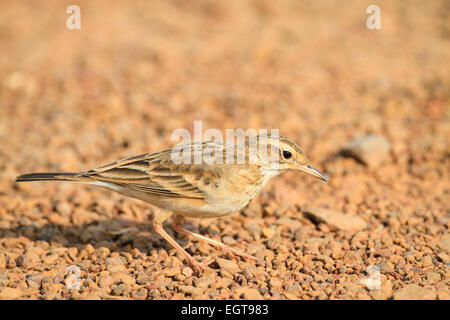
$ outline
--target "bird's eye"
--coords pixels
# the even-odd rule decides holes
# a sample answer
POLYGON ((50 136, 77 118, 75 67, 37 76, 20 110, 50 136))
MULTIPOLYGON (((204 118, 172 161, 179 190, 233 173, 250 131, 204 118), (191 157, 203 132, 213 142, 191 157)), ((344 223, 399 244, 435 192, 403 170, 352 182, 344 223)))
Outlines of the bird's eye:
POLYGON ((288 151, 284 150, 283 153, 283 157, 286 159, 288 159, 292 157, 292 155, 290 151, 288 151))

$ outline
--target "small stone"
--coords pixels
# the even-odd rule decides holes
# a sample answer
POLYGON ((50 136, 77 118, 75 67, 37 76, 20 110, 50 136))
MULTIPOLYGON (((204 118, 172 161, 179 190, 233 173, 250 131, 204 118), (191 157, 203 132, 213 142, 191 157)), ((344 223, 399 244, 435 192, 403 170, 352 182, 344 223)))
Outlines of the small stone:
POLYGON ((74 247, 73 248, 69 248, 68 250, 68 254, 71 260, 72 258, 72 261, 76 261, 78 252, 78 249, 74 247))
POLYGON ((18 267, 26 268, 30 265, 28 257, 24 255, 20 255, 16 260, 16 263, 18 267))
POLYGON ((450 233, 443 234, 438 244, 439 246, 440 247, 447 252, 450 252, 450 233))
POLYGON ((203 292, 204 291, 200 288, 195 287, 191 286, 184 286, 184 285, 179 287, 180 291, 184 293, 189 294, 192 296, 197 296, 202 294, 203 292))
POLYGON ((236 292, 240 298, 242 297, 243 299, 250 300, 262 300, 264 299, 258 290, 254 288, 250 288, 244 287, 236 290, 236 292))
POLYGON ((216 258, 216 261, 221 269, 225 269, 224 270, 229 272, 232 274, 234 274, 240 271, 240 269, 238 265, 234 261, 226 259, 218 258, 216 258))
POLYGON ((116 296, 118 296, 125 295, 131 291, 131 288, 125 284, 123 283, 121 283, 115 287, 111 292, 111 295, 116 296))
POLYGON ((116 272, 111 274, 111 278, 114 284, 115 283, 123 283, 126 285, 130 286, 135 284, 136 282, 133 276, 129 275, 128 273, 120 272, 116 272))
POLYGON ((99 286, 101 288, 106 289, 110 288, 110 287, 114 282, 113 278, 110 276, 105 276, 101 275, 99 278, 99 282, 98 280, 99 286))
POLYGON ((342 244, 341 246, 340 242, 336 241, 332 240, 334 241, 330 241, 329 246, 329 247, 331 251, 331 256, 335 259, 340 258, 342 255, 342 244))
POLYGON ((70 215, 70 214, 72 211, 72 206, 67 202, 59 202, 56 206, 56 210, 60 213, 61 213, 66 216, 70 215))
POLYGON ((220 276, 228 279, 234 279, 234 274, 233 274, 227 270, 225 269, 221 269, 220 272, 220 276))
POLYGON ((7 286, 9 283, 9 277, 6 271, 7 270, 2 270, 0 267, 0 287, 7 286))
POLYGON ((368 135, 361 137, 357 138, 342 148, 341 153, 342 155, 352 157, 370 167, 376 167, 380 165, 388 156, 391 148, 390 144, 386 138, 380 136, 374 135, 368 135))
POLYGON ((144 273, 139 273, 136 278, 136 283, 140 285, 144 285, 150 282, 151 281, 151 277, 148 275, 144 273))
POLYGON ((22 290, 15 288, 3 287, 5 288, 0 288, 0 300, 14 300, 20 298, 22 293, 22 290))
POLYGON ((48 219, 50 223, 58 225, 64 224, 67 220, 62 217, 61 216, 60 214, 56 213, 52 213, 46 218, 48 219))
POLYGON ((426 277, 428 282, 431 283, 435 283, 441 280, 441 275, 438 273, 434 272, 431 272, 427 273, 426 277))
POLYGON ((143 288, 142 288, 138 290, 133 292, 132 293, 131 295, 133 300, 145 300, 147 297, 147 291, 143 288))
POLYGON ((443 263, 448 264, 450 263, 450 259, 449 255, 443 252, 439 253, 437 255, 440 261, 441 260, 443 263))
POLYGON ((184 267, 182 270, 182 274, 186 276, 186 277, 190 277, 193 273, 193 270, 189 267, 184 267))
POLYGON ((104 247, 101 247, 97 249, 97 254, 99 258, 104 259, 110 254, 110 250, 108 248, 104 247))
POLYGON ((394 272, 394 265, 393 267, 392 263, 387 263, 382 261, 376 265, 380 268, 380 272, 383 274, 388 274, 394 272))
POLYGON ((323 232, 326 233, 330 232, 330 227, 325 223, 319 223, 318 225, 318 229, 323 232))
POLYGON ((440 300, 450 300, 450 290, 447 288, 442 288, 439 292, 438 290, 437 298, 440 300))
POLYGON ((50 265, 54 263, 59 257, 58 254, 52 254, 45 256, 42 261, 45 265, 50 265))
POLYGON ((198 287, 204 289, 208 288, 210 285, 216 281, 216 275, 211 273, 209 274, 203 275, 199 278, 194 279, 194 282, 197 288, 198 287))
POLYGON ((85 250, 90 254, 91 254, 95 252, 95 249, 90 243, 85 246, 85 250))
POLYGON ((320 254, 321 255, 317 255, 314 260, 320 261, 324 263, 324 264, 328 263, 332 265, 334 265, 334 260, 331 258, 329 256, 320 254))
POLYGON ((309 208, 304 210, 304 214, 308 217, 318 222, 322 221, 328 224, 332 230, 340 230, 352 232, 356 232, 363 229, 367 226, 366 222, 362 219, 360 217, 354 216, 331 210, 322 208, 309 208))
POLYGON ((0 268, 6 268, 7 261, 6 260, 6 254, 4 253, 0 253, 0 268))
POLYGON ((283 294, 285 295, 285 297, 290 300, 299 300, 300 298, 294 294, 287 292, 283 294))
POLYGON ((26 255, 30 261, 30 264, 35 264, 39 262, 42 255, 44 255, 45 251, 41 248, 37 247, 31 247, 25 251, 24 255, 26 255))
POLYGON ((232 279, 219 277, 214 284, 215 286, 215 288, 224 288, 230 286, 233 282, 234 284, 234 280, 232 279))
POLYGON ((232 245, 236 243, 236 241, 233 237, 229 236, 225 236, 222 238, 222 242, 227 245, 232 245))
POLYGON ((126 266, 125 266, 127 262, 125 258, 123 257, 115 257, 113 258, 107 258, 105 261, 106 268, 112 273, 115 272, 121 272, 126 271, 126 266))
POLYGON ((180 272, 179 268, 173 267, 175 268, 170 268, 166 269, 163 271, 163 275, 167 277, 172 277, 176 275, 176 274, 180 272))
POLYGON ((362 265, 363 262, 361 257, 359 253, 355 251, 347 251, 344 255, 343 261, 345 265, 349 267, 353 267, 362 265))
POLYGON ((262 231, 263 235, 267 238, 269 239, 273 237, 275 235, 276 231, 275 229, 269 228, 263 228, 262 231))
POLYGON ((138 248, 133 248, 131 252, 131 254, 133 258, 137 258, 139 257, 141 253, 138 248))
POLYGON ((423 257, 422 262, 422 267, 424 268, 429 267, 433 265, 433 262, 431 257, 427 255, 428 256, 423 257))
POLYGON ((273 289, 279 289, 281 288, 283 283, 282 282, 280 279, 276 278, 271 278, 269 281, 269 287, 273 289))
POLYGON ((375 300, 384 300, 389 299, 392 295, 392 285, 389 279, 385 281, 383 281, 380 289, 373 289, 369 290, 369 295, 375 300))
POLYGON ((282 217, 276 221, 276 224, 279 225, 287 227, 292 230, 294 230, 298 229, 302 227, 302 223, 299 221, 291 219, 286 217, 282 217))
POLYGON ((436 298, 436 293, 434 289, 435 288, 427 287, 422 287, 416 284, 411 284, 395 292, 394 297, 395 300, 432 300, 436 298))

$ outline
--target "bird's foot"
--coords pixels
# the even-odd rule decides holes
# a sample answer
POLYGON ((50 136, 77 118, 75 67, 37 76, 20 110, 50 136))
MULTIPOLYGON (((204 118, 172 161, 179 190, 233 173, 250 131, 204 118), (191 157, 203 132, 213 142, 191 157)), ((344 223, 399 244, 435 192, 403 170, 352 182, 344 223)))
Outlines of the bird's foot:
POLYGON ((188 260, 189 264, 197 274, 201 274, 203 272, 210 268, 207 266, 209 263, 204 264, 199 262, 193 258, 188 260))
POLYGON ((238 256, 248 260, 252 260, 256 261, 258 260, 257 258, 253 256, 240 251, 232 248, 226 245, 221 245, 223 246, 219 246, 219 248, 222 252, 222 253, 226 255, 232 259, 235 259, 237 255, 238 256))

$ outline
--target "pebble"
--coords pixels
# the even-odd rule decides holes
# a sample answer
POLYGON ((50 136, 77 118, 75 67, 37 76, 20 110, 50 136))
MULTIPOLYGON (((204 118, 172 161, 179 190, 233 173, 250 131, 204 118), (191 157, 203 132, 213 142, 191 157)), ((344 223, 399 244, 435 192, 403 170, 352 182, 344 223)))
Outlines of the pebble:
POLYGON ((181 272, 182 272, 182 274, 188 277, 192 276, 193 272, 193 270, 189 267, 184 267, 181 272))
POLYGON ((450 252, 450 233, 445 233, 441 238, 438 244, 441 248, 447 252, 450 252))
POLYGON ((167 277, 172 277, 179 273, 179 268, 175 267, 173 268, 168 268, 163 271, 163 274, 167 277))
POLYGON ((16 263, 18 267, 27 268, 29 267, 30 263, 30 262, 29 258, 25 255, 22 255, 17 258, 16 263))
POLYGON ((443 252, 441 252, 437 254, 438 257, 443 263, 448 264, 450 263, 450 256, 447 254, 443 252))
POLYGON ((22 295, 22 290, 17 288, 3 287, 4 288, 0 288, 0 300, 14 300, 19 299, 22 295))
POLYGON ((329 247, 331 251, 331 256, 335 259, 337 259, 341 257, 343 253, 342 252, 342 246, 340 242, 336 241, 330 241, 329 246, 329 247))
POLYGON ((141 273, 136 276, 136 283, 140 285, 144 285, 150 282, 152 278, 151 277, 151 276, 144 273, 141 273))
POLYGON ((135 284, 136 282, 134 277, 129 274, 125 272, 115 272, 110 274, 110 276, 113 283, 117 283, 120 282, 125 284, 126 285, 130 286, 135 284))
POLYGON ((318 221, 322 221, 329 225, 332 230, 340 230, 352 232, 354 233, 367 227, 367 223, 361 218, 357 216, 354 216, 331 210, 322 208, 309 208, 304 210, 304 212, 307 216, 312 218, 318 221))
POLYGON ((207 274, 203 274, 201 277, 194 279, 194 282, 197 288, 198 287, 204 289, 208 288, 210 285, 216 281, 216 277, 215 274, 211 273, 207 274))
POLYGON ((30 263, 31 264, 35 264, 39 262, 41 258, 45 253, 45 252, 42 248, 36 247, 31 247, 26 250, 25 249, 24 255, 29 259, 30 263))
POLYGON ((357 138, 356 138, 348 144, 343 147, 341 151, 343 155, 352 157, 365 164, 371 167, 376 167, 383 163, 384 160, 388 157, 391 147, 389 141, 385 138, 381 136, 373 135, 369 135, 357 138))
POLYGON ((2 252, 0 252, 0 268, 6 268, 7 261, 6 258, 6 254, 2 252))
POLYGON ((105 261, 106 268, 112 273, 115 272, 122 272, 126 271, 126 264, 127 262, 125 258, 123 257, 114 257, 110 258, 107 258, 105 261))
POLYGON ((283 284, 281 280, 277 278, 271 278, 269 281, 269 287, 275 289, 280 289, 282 288, 282 284, 283 284))
POLYGON ((431 272, 427 273, 426 277, 428 282, 431 283, 435 283, 441 280, 441 275, 438 273, 434 272, 431 272))
POLYGON ((397 300, 434 300, 436 297, 436 293, 434 289, 435 288, 427 287, 423 287, 416 284, 410 284, 399 290, 394 293, 394 299, 397 300))
POLYGON ((74 248, 70 248, 67 250, 68 256, 73 260, 71 261, 75 261, 77 260, 78 248, 72 247, 74 248))
POLYGON ((197 296, 202 294, 203 292, 204 291, 200 288, 195 287, 191 286, 179 286, 179 290, 184 293, 186 293, 192 296, 197 296))
POLYGON ((263 235, 267 238, 269 239, 273 237, 276 233, 277 231, 275 229, 269 228, 263 228, 262 231, 263 235))
POLYGON ((422 267, 425 268, 429 267, 433 265, 433 262, 431 257, 427 255, 428 256, 423 257, 421 263, 422 261, 422 267))
POLYGON ((261 300, 265 299, 263 297, 257 289, 253 288, 243 287, 245 288, 240 288, 236 290, 237 296, 237 298, 242 298, 246 300, 261 300))
POLYGON ((235 274, 239 272, 240 270, 239 266, 232 260, 224 259, 220 258, 216 258, 216 261, 220 268, 231 273, 231 274, 235 274))
POLYGON ((284 294, 284 295, 287 299, 292 300, 298 300, 300 299, 297 295, 287 292, 285 293, 284 294))
POLYGON ((98 277, 100 278, 99 279, 98 283, 100 288, 102 288, 106 289, 110 288, 113 283, 114 283, 114 279, 110 276, 106 276, 102 275, 98 277))
POLYGON ((108 248, 104 247, 101 247, 97 249, 97 254, 99 258, 104 259, 110 254, 110 250, 108 248))

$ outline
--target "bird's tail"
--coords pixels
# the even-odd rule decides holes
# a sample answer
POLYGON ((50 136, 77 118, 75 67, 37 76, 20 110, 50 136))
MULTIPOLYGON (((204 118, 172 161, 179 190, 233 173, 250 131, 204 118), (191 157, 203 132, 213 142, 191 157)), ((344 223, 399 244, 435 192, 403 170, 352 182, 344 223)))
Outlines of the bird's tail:
POLYGON ((93 181, 93 179, 84 173, 59 172, 57 173, 33 173, 21 175, 16 178, 16 182, 42 181, 60 181, 81 182, 87 183, 93 181))

